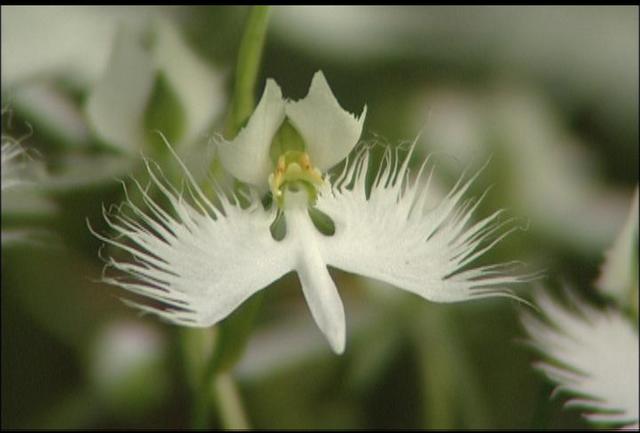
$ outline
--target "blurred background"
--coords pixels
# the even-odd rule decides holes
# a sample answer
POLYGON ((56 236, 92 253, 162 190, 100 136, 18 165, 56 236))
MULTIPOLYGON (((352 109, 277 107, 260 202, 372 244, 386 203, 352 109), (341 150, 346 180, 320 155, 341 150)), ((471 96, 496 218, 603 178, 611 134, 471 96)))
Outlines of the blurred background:
MULTIPOLYGON (((162 130, 198 178, 221 176, 211 138, 222 131, 231 92, 236 57, 248 9, 240 7, 2 7, 2 136, 19 142, 27 151, 27 184, 2 192, 2 428, 63 428, 188 427, 196 379, 185 361, 189 338, 206 337, 208 331, 187 331, 139 314, 118 299, 126 294, 98 282, 102 273, 101 243, 86 227, 107 233, 101 209, 124 200, 119 179, 144 176, 140 153, 155 157, 169 172, 172 166, 152 130, 162 130)), ((605 252, 624 223, 638 178, 638 7, 285 7, 273 7, 257 90, 260 95, 266 77, 274 77, 290 99, 304 97, 314 71, 322 70, 343 107, 358 114, 365 103, 369 109, 362 139, 397 147, 418 138, 413 164, 434 153, 438 190, 446 192, 465 169, 491 162, 474 187, 476 195, 493 185, 479 216, 503 207, 524 226, 482 261, 522 260, 535 269, 546 268, 546 278, 535 283, 556 292, 566 285, 599 303, 593 285, 605 252)), ((288 275, 267 288, 246 352, 233 370, 251 427, 265 428, 577 428, 587 426, 576 411, 562 409, 564 398, 549 398, 553 386, 530 367, 538 356, 525 345, 516 302, 499 299, 447 305, 431 304, 385 284, 331 270, 345 304, 348 330, 346 354, 335 356, 311 318, 295 275, 288 275)), ((516 289, 525 299, 534 284, 516 289)), ((223 425, 214 412, 213 427, 223 425)))

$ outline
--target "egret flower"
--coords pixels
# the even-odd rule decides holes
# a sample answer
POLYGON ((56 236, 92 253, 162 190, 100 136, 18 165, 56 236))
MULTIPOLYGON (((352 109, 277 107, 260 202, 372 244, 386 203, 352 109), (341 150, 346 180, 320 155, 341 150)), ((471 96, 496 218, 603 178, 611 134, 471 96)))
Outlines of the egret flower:
POLYGON ((262 96, 247 124, 233 140, 218 142, 219 159, 230 174, 250 185, 249 206, 241 206, 237 194, 225 195, 218 186, 218 203, 207 198, 183 164, 191 200, 170 185, 148 160, 149 176, 171 207, 165 210, 137 183, 149 211, 144 211, 128 200, 124 203, 133 213, 103 214, 109 226, 120 236, 114 239, 98 235, 102 240, 133 255, 134 263, 108 259, 107 265, 125 273, 127 278, 104 276, 107 282, 160 302, 158 306, 132 303, 139 308, 179 325, 207 327, 224 319, 250 296, 291 271, 296 271, 312 316, 336 353, 343 353, 346 339, 344 308, 335 284, 328 271, 328 266, 380 280, 435 302, 453 302, 490 296, 514 296, 501 286, 523 280, 509 273, 509 264, 487 265, 467 270, 467 266, 516 228, 504 229, 510 221, 500 221, 500 211, 473 224, 468 223, 481 200, 462 200, 477 175, 465 180, 464 175, 436 207, 429 205, 429 181, 434 170, 426 170, 426 160, 413 181, 408 168, 411 151, 404 159, 388 150, 382 164, 373 170, 374 182, 369 192, 366 183, 371 150, 363 146, 337 176, 329 177, 326 172, 346 158, 356 146, 362 131, 367 107, 358 117, 342 109, 320 71, 313 78, 308 95, 299 101, 284 100, 277 82, 268 79, 262 96), (322 233, 309 214, 320 211, 333 222, 333 233, 322 233), (276 241, 269 228, 278 216, 283 216, 287 233, 276 241), (270 190, 273 200, 270 207, 263 206, 259 195, 270 190))

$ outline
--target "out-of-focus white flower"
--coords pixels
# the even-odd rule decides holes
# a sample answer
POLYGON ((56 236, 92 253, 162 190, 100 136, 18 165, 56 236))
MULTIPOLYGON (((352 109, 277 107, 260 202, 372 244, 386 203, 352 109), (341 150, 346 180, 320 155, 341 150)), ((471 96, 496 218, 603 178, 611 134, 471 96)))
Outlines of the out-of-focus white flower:
MULTIPOLYGON (((49 232, 31 228, 21 228, 13 227, 7 228, 4 223, 5 218, 19 215, 44 216, 49 216, 57 212, 57 207, 38 188, 42 179, 42 171, 43 167, 41 163, 31 158, 29 151, 22 145, 22 140, 14 138, 3 131, 1 141, 1 184, 3 225, 1 235, 3 246, 33 242, 37 244, 45 244, 41 241, 52 239, 49 232)), ((8 109, 2 111, 3 117, 7 114, 8 109)))
POLYGON ((145 212, 129 201, 124 204, 133 214, 103 215, 119 238, 97 237, 133 255, 135 262, 123 262, 110 258, 107 265, 125 273, 127 277, 106 277, 106 281, 160 302, 162 306, 132 304, 174 323, 191 326, 210 326, 225 318, 246 299, 290 271, 296 271, 312 315, 335 352, 342 353, 345 345, 345 321, 343 305, 327 266, 381 280, 432 301, 453 302, 492 296, 514 296, 501 286, 524 280, 511 274, 506 264, 466 267, 516 228, 504 229, 510 221, 500 221, 500 211, 469 226, 472 214, 481 200, 463 200, 464 194, 477 176, 459 180, 447 196, 434 207, 427 207, 430 174, 425 160, 413 182, 408 167, 411 152, 404 159, 388 150, 381 166, 369 173, 370 148, 362 148, 339 175, 330 179, 322 174, 348 156, 362 132, 366 109, 358 118, 341 108, 320 71, 313 78, 308 95, 300 101, 284 101, 279 85, 269 79, 261 99, 248 123, 233 140, 219 142, 219 154, 224 167, 237 178, 253 186, 248 207, 240 207, 238 197, 229 198, 219 191, 218 206, 206 197, 187 171, 188 185, 194 204, 188 204, 182 194, 172 187, 147 163, 152 181, 160 189, 172 210, 166 211, 139 185, 149 211, 145 212), (334 226, 333 234, 322 233, 309 213, 319 211, 330 218, 334 226), (273 238, 269 228, 279 214, 285 217, 286 235, 279 241, 273 238), (274 205, 264 209, 255 190, 265 191, 270 187, 274 205), (283 139, 284 132, 298 136, 304 142, 302 149, 296 139, 283 139), (367 192, 367 175, 374 175, 371 190, 367 192))
MULTIPOLYGON (((474 7, 427 6, 423 7, 373 6, 306 6, 282 6, 275 8, 273 16, 273 33, 287 44, 313 51, 315 55, 350 64, 378 60, 421 58, 455 71, 473 65, 482 65, 486 73, 500 79, 505 73, 526 75, 542 83, 550 83, 558 96, 581 103, 588 97, 597 115, 596 122, 614 129, 633 128, 638 116, 637 94, 638 90, 638 23, 635 7, 580 7, 542 6, 524 9, 506 6, 474 7)), ((614 140, 611 145, 620 146, 627 143, 614 140)))
POLYGON ((89 122, 99 137, 107 143, 126 153, 136 153, 144 142, 148 126, 143 122, 154 90, 162 79, 175 99, 173 108, 179 112, 173 114, 173 122, 178 124, 179 131, 173 139, 174 144, 193 141, 199 134, 203 134, 205 129, 220 112, 223 105, 221 77, 213 73, 212 69, 192 52, 176 29, 169 21, 158 19, 153 22, 150 33, 151 45, 139 31, 125 27, 117 34, 108 64, 101 79, 91 91, 87 106, 89 122))
POLYGON ((627 306, 635 301, 635 311, 638 312, 638 267, 637 263, 638 257, 638 187, 636 189, 627 220, 613 245, 606 253, 606 258, 596 285, 606 294, 614 298, 623 306, 627 306))
POLYGON ((169 379, 162 360, 166 350, 166 342, 160 332, 147 324, 124 320, 109 323, 97 334, 89 354, 90 365, 89 377, 98 394, 109 405, 120 412, 134 412, 163 401, 169 389, 169 379))
POLYGON ((2 137, 1 152, 1 189, 4 193, 4 190, 15 186, 23 182, 20 178, 19 174, 23 165, 22 159, 24 156, 25 151, 19 143, 13 142, 10 138, 3 135, 2 137))
POLYGON ((548 319, 547 323, 527 312, 523 315, 523 323, 532 339, 532 344, 552 361, 539 363, 535 365, 558 385, 554 393, 569 393, 576 396, 566 403, 567 407, 582 408, 586 420, 621 425, 631 425, 638 422, 639 388, 638 366, 639 358, 638 331, 621 313, 612 309, 600 311, 571 296, 576 307, 574 311, 560 305, 543 292, 539 292, 536 302, 548 319))
POLYGON ((2 88, 5 89, 47 75, 60 76, 69 81, 82 85, 92 84, 104 70, 115 33, 120 25, 141 27, 152 17, 165 16, 169 13, 168 8, 148 7, 56 6, 2 6, 2 88))
POLYGON ((95 362, 93 366, 93 374, 100 386, 107 387, 124 381, 129 373, 161 358, 161 353, 164 348, 161 335, 152 328, 136 322, 116 322, 111 324, 99 335, 94 351, 95 362))
MULTIPOLYGON (((590 421, 616 424, 638 429, 639 415, 639 345, 637 321, 635 316, 635 326, 621 311, 611 308, 601 311, 587 305, 569 292, 570 297, 576 307, 573 311, 560 305, 543 292, 539 292, 536 302, 548 319, 548 324, 526 311, 522 317, 524 325, 531 337, 533 345, 553 361, 540 363, 538 367, 553 381, 559 385, 555 392, 566 392, 576 396, 565 405, 581 408, 587 412, 583 415, 590 421)), ((633 313, 637 314, 638 291, 637 268, 638 247, 637 218, 638 194, 636 189, 629 218, 618 237, 614 246, 607 255, 598 284, 605 294, 615 297, 621 306, 627 307, 632 302, 636 303, 633 313), (630 299, 635 292, 635 301, 630 299)))
POLYGON ((430 93, 425 100, 418 101, 422 108, 416 118, 417 124, 426 126, 422 141, 424 153, 442 149, 464 163, 483 160, 492 154, 500 163, 500 187, 505 193, 511 206, 515 206, 518 212, 530 218, 532 228, 545 237, 579 251, 601 251, 615 234, 624 219, 627 206, 625 195, 613 190, 599 179, 595 162, 580 143, 558 124, 550 109, 540 98, 521 88, 485 94, 469 94, 453 89, 441 89, 430 93))

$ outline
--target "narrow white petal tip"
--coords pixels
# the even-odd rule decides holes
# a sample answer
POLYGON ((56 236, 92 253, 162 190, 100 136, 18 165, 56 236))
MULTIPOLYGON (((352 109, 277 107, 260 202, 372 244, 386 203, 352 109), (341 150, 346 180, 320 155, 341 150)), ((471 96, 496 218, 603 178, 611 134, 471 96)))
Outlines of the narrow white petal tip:
MULTIPOLYGON (((605 255, 606 258, 601 268, 601 273, 595 285, 604 293, 618 300, 621 305, 628 306, 632 298, 631 291, 638 291, 637 284, 635 261, 637 260, 638 248, 638 205, 639 189, 636 187, 628 217, 617 238, 614 243, 605 255)), ((639 299, 635 296, 636 301, 639 299)))
POLYGON ((280 87, 273 79, 267 79, 263 94, 254 112, 246 125, 232 141, 221 140, 218 144, 218 153, 221 163, 228 172, 238 179, 261 188, 267 188, 268 177, 273 168, 269 155, 270 147, 274 136, 284 120, 285 114, 285 104, 280 87))
POLYGON ((358 118, 342 108, 332 92, 322 72, 318 70, 313 78, 307 96, 301 100, 286 103, 286 114, 303 138, 307 147, 307 151, 317 167, 323 170, 327 170, 344 159, 356 145, 361 135, 366 114, 366 105, 358 118))
POLYGON ((330 335, 328 333, 327 336, 328 340, 331 347, 334 352, 339 355, 343 354, 345 349, 346 335, 345 331, 343 328, 342 331, 338 331, 330 335))

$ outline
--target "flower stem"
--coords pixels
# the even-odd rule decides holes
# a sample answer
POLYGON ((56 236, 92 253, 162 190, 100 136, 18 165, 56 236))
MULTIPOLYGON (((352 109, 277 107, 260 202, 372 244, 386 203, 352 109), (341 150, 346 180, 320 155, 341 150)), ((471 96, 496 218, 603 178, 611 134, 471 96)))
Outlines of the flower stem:
POLYGON ((230 373, 221 373, 215 378, 214 387, 215 398, 219 409, 222 426, 224 429, 245 430, 250 428, 249 424, 241 399, 240 395, 234 380, 230 373))
POLYGON ((234 85, 234 91, 231 109, 225 128, 225 135, 232 139, 252 112, 255 106, 255 87, 265 41, 270 12, 270 6, 254 6, 250 10, 244 34, 240 45, 234 85))
MULTIPOLYGON (((239 359, 248 338, 249 330, 259 304, 261 295, 257 294, 222 324, 216 327, 217 332, 213 347, 209 353, 207 363, 201 371, 202 383, 195 392, 192 419, 192 428, 207 428, 209 421, 209 410, 213 402, 216 405, 223 427, 231 429, 247 429, 248 424, 241 400, 230 372, 232 366, 239 359)), ((242 40, 239 49, 232 100, 225 127, 225 137, 234 138, 255 108, 255 87, 265 41, 270 11, 269 6, 253 6, 249 12, 242 40)))

